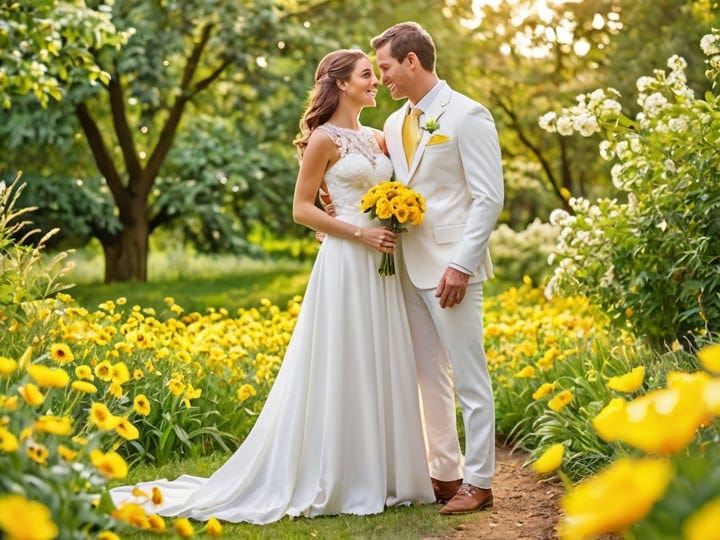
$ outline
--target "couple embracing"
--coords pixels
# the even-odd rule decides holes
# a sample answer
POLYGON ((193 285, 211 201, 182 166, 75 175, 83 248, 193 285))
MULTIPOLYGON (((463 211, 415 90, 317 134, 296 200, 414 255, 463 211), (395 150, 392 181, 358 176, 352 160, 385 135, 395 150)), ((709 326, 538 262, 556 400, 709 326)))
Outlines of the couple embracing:
MULTIPOLYGON (((163 515, 263 524, 291 516, 379 513, 389 506, 440 502, 440 514, 464 513, 491 507, 494 464, 494 414, 493 395, 483 346, 482 283, 491 272, 487 241, 503 206, 503 183, 500 150, 493 120, 486 108, 452 89, 435 74, 435 47, 429 34, 415 22, 397 24, 372 40, 381 77, 394 99, 408 99, 386 122, 384 132, 359 125, 361 109, 374 105, 378 81, 368 56, 356 49, 331 52, 319 63, 310 101, 301 121, 301 135, 295 142, 301 157, 293 204, 294 220, 324 234, 294 331, 275 382, 250 434, 227 462, 208 478, 183 475, 172 481, 156 480, 139 486, 146 490, 157 486, 163 494, 163 504, 146 510, 163 515), (360 210, 360 201, 368 188, 392 176, 427 199, 423 224, 397 236, 360 210), (396 255, 398 275, 377 276, 378 253, 396 255), (456 398, 462 412, 466 440, 464 456, 460 448, 456 424, 456 398), (317 208, 315 201, 323 188, 332 200, 329 209, 317 208)), ((133 502, 132 485, 110 491, 115 503, 133 502)))

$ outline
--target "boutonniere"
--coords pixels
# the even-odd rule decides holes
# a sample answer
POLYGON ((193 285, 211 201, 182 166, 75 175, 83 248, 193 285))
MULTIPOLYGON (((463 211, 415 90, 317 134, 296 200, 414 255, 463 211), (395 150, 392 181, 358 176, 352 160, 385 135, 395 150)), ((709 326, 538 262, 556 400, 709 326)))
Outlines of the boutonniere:
POLYGON ((437 117, 431 117, 426 120, 425 124, 420 128, 425 131, 431 134, 440 128, 439 122, 437 117))

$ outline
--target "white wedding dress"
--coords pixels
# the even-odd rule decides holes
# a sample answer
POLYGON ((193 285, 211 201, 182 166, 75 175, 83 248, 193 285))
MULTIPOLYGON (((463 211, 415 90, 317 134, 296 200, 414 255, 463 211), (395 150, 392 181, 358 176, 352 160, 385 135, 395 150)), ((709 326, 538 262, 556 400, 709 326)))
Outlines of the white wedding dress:
MULTIPOLYGON (((146 502, 146 511, 166 516, 183 516, 205 521, 211 517, 232 522, 268 523, 289 516, 315 516, 345 513, 362 515, 382 512, 386 506, 434 502, 425 453, 411 340, 398 276, 378 276, 381 254, 359 242, 327 236, 319 249, 291 341, 274 384, 251 432, 227 462, 208 478, 183 475, 173 481, 159 480, 139 484, 145 491, 156 485, 164 496, 160 507, 146 502)), ((321 126, 338 146, 342 157, 327 172, 324 178, 335 203, 336 218, 361 226, 374 225, 359 208, 360 199, 369 187, 392 176, 392 164, 379 148, 370 129, 350 130, 327 125, 321 126)), ((114 503, 139 502, 132 497, 132 485, 110 490, 114 503)))

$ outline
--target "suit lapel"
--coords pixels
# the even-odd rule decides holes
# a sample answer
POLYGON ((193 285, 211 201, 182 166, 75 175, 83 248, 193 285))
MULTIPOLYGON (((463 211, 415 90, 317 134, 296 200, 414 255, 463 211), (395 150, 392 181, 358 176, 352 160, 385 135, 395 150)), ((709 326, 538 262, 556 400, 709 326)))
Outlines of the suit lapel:
MULTIPOLYGON (((424 125, 431 118, 438 121, 446 109, 450 101, 451 95, 451 90, 449 86, 445 85, 433 102, 429 110, 424 113, 424 118, 421 125, 424 125)), ((410 182, 415 171, 420 162, 428 142, 432 134, 425 130, 422 130, 421 140, 415 153, 408 173, 408 183, 410 182)))

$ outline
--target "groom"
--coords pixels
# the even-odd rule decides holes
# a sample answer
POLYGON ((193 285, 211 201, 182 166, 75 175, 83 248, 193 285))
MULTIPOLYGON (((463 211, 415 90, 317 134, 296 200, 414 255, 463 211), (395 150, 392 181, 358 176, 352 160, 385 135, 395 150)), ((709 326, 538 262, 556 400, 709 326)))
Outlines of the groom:
POLYGON ((493 393, 483 346, 483 282, 492 272, 487 243, 503 206, 503 176, 499 143, 493 119, 485 107, 450 88, 435 72, 435 46, 429 34, 413 21, 393 26, 372 40, 382 81, 388 88, 393 99, 407 98, 407 102, 387 119, 383 130, 397 180, 407 184, 426 198, 426 211, 423 226, 410 228, 400 243, 399 266, 413 339, 426 434, 429 466, 436 499, 443 504, 440 514, 459 514, 490 507, 493 503, 491 487, 494 470, 494 408, 493 393), (461 454, 456 425, 455 393, 461 408, 466 436, 465 458, 461 454))

